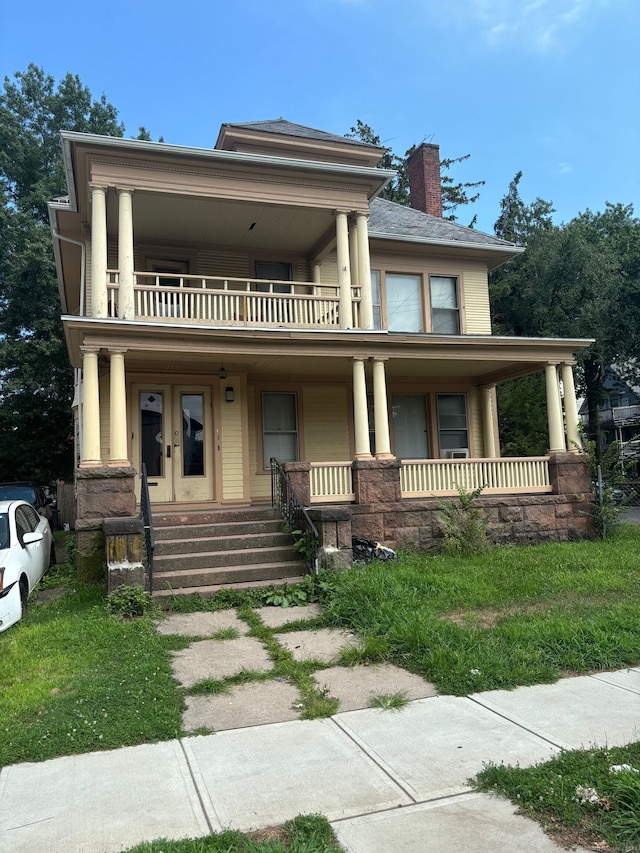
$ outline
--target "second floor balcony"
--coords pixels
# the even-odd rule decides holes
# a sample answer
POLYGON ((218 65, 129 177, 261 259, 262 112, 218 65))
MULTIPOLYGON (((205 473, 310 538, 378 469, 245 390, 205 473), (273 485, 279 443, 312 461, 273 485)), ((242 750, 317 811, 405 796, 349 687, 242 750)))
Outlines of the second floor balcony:
MULTIPOLYGON (((134 319, 139 320, 165 320, 208 325, 227 325, 237 327, 360 328, 360 287, 351 287, 350 305, 342 310, 350 311, 351 317, 340 318, 340 294, 338 285, 303 282, 174 274, 160 274, 135 271, 134 276, 134 319)), ((109 318, 121 317, 119 274, 117 270, 108 270, 107 297, 109 318)))

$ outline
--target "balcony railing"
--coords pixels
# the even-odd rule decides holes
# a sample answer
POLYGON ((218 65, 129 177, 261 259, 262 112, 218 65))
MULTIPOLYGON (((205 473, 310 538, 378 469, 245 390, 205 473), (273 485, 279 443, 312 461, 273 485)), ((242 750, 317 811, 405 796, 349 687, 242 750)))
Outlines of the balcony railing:
POLYGON ((333 501, 349 502, 355 499, 352 477, 352 462, 311 463, 310 474, 310 491, 312 503, 323 503, 333 501))
POLYGON ((549 477, 548 457, 510 458, 506 457, 497 459, 442 460, 413 460, 403 461, 400 474, 402 497, 408 498, 435 495, 457 494, 458 487, 471 491, 483 486, 483 494, 550 493, 552 489, 549 477))
MULTIPOLYGON (((275 281, 175 274, 135 272, 134 277, 134 294, 135 318, 142 320, 169 319, 173 322, 178 321, 216 325, 312 328, 340 328, 339 305, 339 290, 337 285, 287 281, 275 281)), ((119 273, 115 270, 107 270, 108 317, 118 317, 119 273)), ((352 317, 346 325, 359 328, 360 288, 352 287, 352 317)))

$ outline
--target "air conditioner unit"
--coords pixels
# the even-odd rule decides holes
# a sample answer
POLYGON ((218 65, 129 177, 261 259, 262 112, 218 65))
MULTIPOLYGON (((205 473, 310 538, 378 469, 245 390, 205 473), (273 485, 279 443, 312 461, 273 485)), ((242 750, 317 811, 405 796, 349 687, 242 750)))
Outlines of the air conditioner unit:
POLYGON ((457 448, 455 449, 451 449, 445 450, 445 459, 464 459, 469 458, 469 450, 465 448, 457 448))

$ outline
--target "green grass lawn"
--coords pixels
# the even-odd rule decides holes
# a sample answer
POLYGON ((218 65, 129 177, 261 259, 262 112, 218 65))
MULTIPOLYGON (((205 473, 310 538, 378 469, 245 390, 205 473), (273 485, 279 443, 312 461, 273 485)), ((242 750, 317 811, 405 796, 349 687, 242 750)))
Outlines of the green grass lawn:
POLYGON ((480 691, 554 681, 563 674, 623 667, 640 663, 640 529, 624 526, 616 539, 610 541, 551 544, 526 548, 507 547, 491 550, 475 558, 404 555, 395 563, 379 563, 333 577, 325 605, 329 618, 336 624, 351 626, 364 636, 365 652, 351 655, 352 661, 389 659, 435 683, 440 692, 459 695, 480 691))

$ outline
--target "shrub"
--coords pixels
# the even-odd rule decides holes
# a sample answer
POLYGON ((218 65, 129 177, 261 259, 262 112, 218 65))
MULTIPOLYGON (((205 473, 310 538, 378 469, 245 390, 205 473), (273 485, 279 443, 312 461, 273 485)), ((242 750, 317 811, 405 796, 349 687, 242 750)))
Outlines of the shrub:
POLYGON ((487 534, 487 520, 483 510, 473 506, 474 501, 479 497, 484 487, 484 485, 470 492, 456 485, 459 497, 458 502, 445 503, 439 502, 438 519, 441 525, 442 541, 441 550, 449 556, 471 556, 485 552, 491 546, 487 534))
POLYGON ((107 607, 112 614, 125 618, 132 618, 144 615, 152 610, 152 606, 151 595, 140 586, 121 585, 107 596, 107 607))

